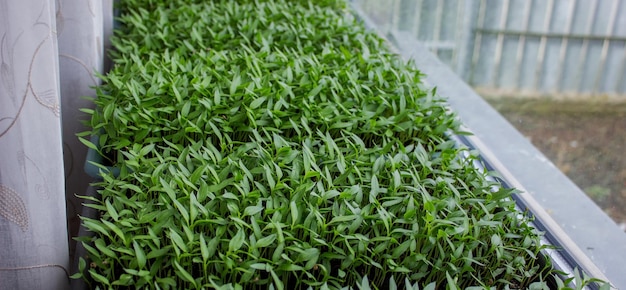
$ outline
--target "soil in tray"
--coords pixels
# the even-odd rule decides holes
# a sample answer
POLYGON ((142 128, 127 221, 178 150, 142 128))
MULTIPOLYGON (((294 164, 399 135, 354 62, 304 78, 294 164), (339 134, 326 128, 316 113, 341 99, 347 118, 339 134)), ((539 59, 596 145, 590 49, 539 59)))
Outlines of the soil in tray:
POLYGON ((626 157, 624 153, 626 149, 626 103, 607 103, 576 101, 559 101, 498 98, 500 99, 487 99, 501 114, 523 134, 592 199, 626 231, 626 157))

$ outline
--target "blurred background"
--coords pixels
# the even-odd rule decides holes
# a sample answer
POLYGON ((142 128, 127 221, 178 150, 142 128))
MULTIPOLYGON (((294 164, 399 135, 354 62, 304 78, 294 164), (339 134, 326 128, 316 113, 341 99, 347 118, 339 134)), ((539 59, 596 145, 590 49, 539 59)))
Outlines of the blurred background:
POLYGON ((626 0, 414 0, 354 0, 384 34, 391 38, 411 38, 428 48, 470 85, 538 148, 626 231, 626 224, 626 111, 626 0))

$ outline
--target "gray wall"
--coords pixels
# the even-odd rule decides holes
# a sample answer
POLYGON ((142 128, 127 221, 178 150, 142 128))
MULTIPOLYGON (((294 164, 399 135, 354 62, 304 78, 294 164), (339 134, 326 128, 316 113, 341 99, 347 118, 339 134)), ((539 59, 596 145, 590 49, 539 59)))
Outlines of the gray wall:
POLYGON ((394 30, 408 32, 433 52, 473 87, 494 89, 501 92, 543 95, 549 94, 574 95, 608 95, 615 98, 626 99, 626 1, 622 0, 396 0, 389 1, 370 0, 354 0, 387 32, 394 30))

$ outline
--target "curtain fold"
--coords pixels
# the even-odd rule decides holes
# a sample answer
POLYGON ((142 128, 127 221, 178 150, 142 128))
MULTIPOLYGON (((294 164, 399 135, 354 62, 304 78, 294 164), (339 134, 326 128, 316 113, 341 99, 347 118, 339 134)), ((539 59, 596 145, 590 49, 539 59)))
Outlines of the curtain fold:
POLYGON ((69 286, 68 271, 69 261, 63 165, 57 38, 55 1, 26 0, 18 1, 1 0, 0 5, 0 289, 65 289, 69 286))
MULTIPOLYGON (((81 200, 75 196, 84 194, 91 181, 83 169, 87 148, 77 140, 76 133, 87 130, 80 121, 89 119, 80 109, 93 107, 93 102, 88 99, 96 96, 93 87, 100 84, 100 80, 94 76, 94 72, 103 72, 104 47, 103 6, 102 0, 61 0, 57 2, 56 13, 58 48, 59 52, 60 86, 62 109, 63 144, 66 186, 66 194, 68 225, 70 236, 76 237, 80 223, 79 216, 81 209, 81 200)), ((75 241, 70 240, 70 253, 74 253, 75 241)))

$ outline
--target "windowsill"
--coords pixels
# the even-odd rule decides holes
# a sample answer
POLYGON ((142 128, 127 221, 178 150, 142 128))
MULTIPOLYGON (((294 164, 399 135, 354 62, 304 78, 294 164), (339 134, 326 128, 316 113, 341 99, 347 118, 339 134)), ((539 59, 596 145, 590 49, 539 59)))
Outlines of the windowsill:
POLYGON ((395 32, 394 39, 402 57, 407 60, 412 59, 417 67, 426 75, 425 82, 427 86, 436 87, 438 94, 447 98, 450 106, 480 142, 491 151, 493 157, 506 168, 533 198, 570 238, 596 265, 617 288, 626 287, 626 277, 622 274, 626 266, 626 234, 580 189, 493 108, 479 96, 450 69, 416 41, 395 32))

